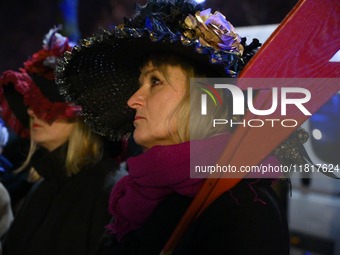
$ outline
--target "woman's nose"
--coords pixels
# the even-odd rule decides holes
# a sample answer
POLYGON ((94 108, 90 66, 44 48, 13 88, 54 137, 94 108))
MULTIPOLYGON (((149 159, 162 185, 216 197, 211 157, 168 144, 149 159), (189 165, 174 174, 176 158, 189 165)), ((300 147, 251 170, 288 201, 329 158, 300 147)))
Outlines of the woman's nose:
POLYGON ((36 116, 35 115, 32 109, 30 108, 27 109, 28 114, 32 117, 36 116))
POLYGON ((145 101, 145 97, 142 92, 142 90, 141 88, 133 94, 130 98, 127 103, 130 108, 136 109, 144 105, 145 101))

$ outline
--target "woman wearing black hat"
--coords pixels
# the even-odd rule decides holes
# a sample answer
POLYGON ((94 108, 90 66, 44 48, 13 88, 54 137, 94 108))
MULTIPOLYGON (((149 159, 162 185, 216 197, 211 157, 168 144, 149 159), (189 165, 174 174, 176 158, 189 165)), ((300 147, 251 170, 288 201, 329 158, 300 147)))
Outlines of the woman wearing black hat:
MULTIPOLYGON (((206 78, 225 78, 236 77, 259 45, 255 41, 250 45, 246 46, 223 15, 217 12, 212 14, 210 9, 203 10, 202 6, 183 1, 149 1, 145 7, 136 6, 137 14, 132 20, 125 19, 125 24, 102 32, 98 35, 82 41, 82 45, 73 49, 72 53, 66 53, 56 67, 56 81, 67 100, 71 100, 82 106, 88 123, 95 132, 111 137, 115 135, 113 116, 118 109, 111 106, 124 95, 130 96, 127 105, 136 111, 134 118, 130 118, 135 128, 133 135, 135 142, 145 148, 143 154, 128 159, 129 173, 116 184, 111 194, 109 210, 114 217, 114 222, 108 226, 112 234, 102 254, 159 254, 194 197, 202 186, 207 173, 196 173, 192 166, 193 161, 197 166, 211 166, 217 161, 233 132, 227 125, 220 125, 215 129, 211 124, 211 118, 239 120, 231 114, 230 103, 232 98, 225 91, 212 88, 206 78), (217 100, 205 100, 209 114, 202 114, 201 101, 208 92, 217 100), (194 86, 190 86, 190 78, 203 78, 194 82, 194 86)), ((285 211, 278 197, 269 185, 283 175, 279 173, 259 176, 250 174, 235 186, 217 198, 186 230, 172 254, 289 254, 289 237, 285 211)), ((280 164, 276 156, 269 156, 261 163, 275 167, 280 164)), ((120 111, 127 111, 123 100, 120 111)))
POLYGON ((103 139, 89 129, 80 116, 80 107, 66 103, 60 95, 54 82, 53 69, 57 58, 66 51, 71 49, 68 39, 57 33, 57 29, 52 29, 45 39, 43 49, 35 54, 29 60, 24 63, 25 67, 18 72, 6 71, 1 78, 1 105, 3 109, 3 117, 20 136, 31 136, 31 147, 28 157, 21 170, 28 165, 31 167, 30 177, 35 183, 26 198, 3 242, 3 254, 96 254, 100 246, 100 238, 110 220, 110 216, 107 211, 109 194, 113 186, 121 173, 116 173, 119 167, 116 161, 112 160, 103 151, 103 139))

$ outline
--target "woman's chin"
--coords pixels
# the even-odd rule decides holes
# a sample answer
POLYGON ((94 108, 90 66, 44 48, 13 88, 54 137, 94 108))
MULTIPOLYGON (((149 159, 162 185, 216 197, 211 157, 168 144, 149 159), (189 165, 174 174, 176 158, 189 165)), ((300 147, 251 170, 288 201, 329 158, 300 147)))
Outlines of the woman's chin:
POLYGON ((44 141, 43 137, 42 137, 38 135, 34 135, 33 134, 32 139, 36 144, 40 144, 44 142, 44 141))
POLYGON ((143 147, 145 147, 146 142, 145 141, 142 137, 135 133, 137 132, 135 131, 133 136, 135 143, 143 147))

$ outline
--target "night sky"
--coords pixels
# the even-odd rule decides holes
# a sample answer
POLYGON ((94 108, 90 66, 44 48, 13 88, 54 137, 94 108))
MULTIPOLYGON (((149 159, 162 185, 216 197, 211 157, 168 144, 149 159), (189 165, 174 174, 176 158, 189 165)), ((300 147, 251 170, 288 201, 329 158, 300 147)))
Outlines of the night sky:
MULTIPOLYGON (((1 19, 0 26, 0 72, 7 70, 16 70, 23 65, 24 61, 35 52, 40 51, 42 44, 42 38, 54 25, 63 24, 65 20, 62 15, 61 7, 64 1, 47 0, 13 0, 9 1, 1 0, 0 9, 0 15, 1 19)), ((206 8, 211 7, 213 12, 217 10, 224 14, 227 18, 235 27, 240 26, 244 26, 280 23, 297 2, 297 0, 227 0, 208 0, 205 4, 206 8)), ((131 17, 133 14, 133 9, 134 3, 145 4, 147 0, 78 0, 78 27, 80 34, 80 38, 88 37, 97 32, 99 27, 107 28, 112 24, 119 24, 123 23, 123 16, 131 17)))

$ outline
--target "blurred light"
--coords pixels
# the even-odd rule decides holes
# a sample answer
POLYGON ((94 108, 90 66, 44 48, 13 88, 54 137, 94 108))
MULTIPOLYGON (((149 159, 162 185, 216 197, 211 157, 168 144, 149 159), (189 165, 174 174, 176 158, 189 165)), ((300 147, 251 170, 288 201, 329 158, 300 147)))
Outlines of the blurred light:
POLYGON ((195 0, 196 3, 201 3, 205 2, 205 0, 195 0))
POLYGON ((313 151, 314 151, 317 157, 326 162, 334 164, 340 164, 339 150, 340 146, 340 92, 335 95, 310 117, 310 132, 312 139, 311 139, 313 151))
POLYGON ((322 134, 320 130, 318 129, 314 129, 312 132, 313 137, 317 140, 320 140, 322 138, 322 134))
POLYGON ((62 15, 63 25, 63 34, 67 36, 69 38, 70 42, 74 42, 75 43, 79 40, 80 36, 80 33, 78 23, 78 0, 63 0, 59 1, 59 7, 62 15))

